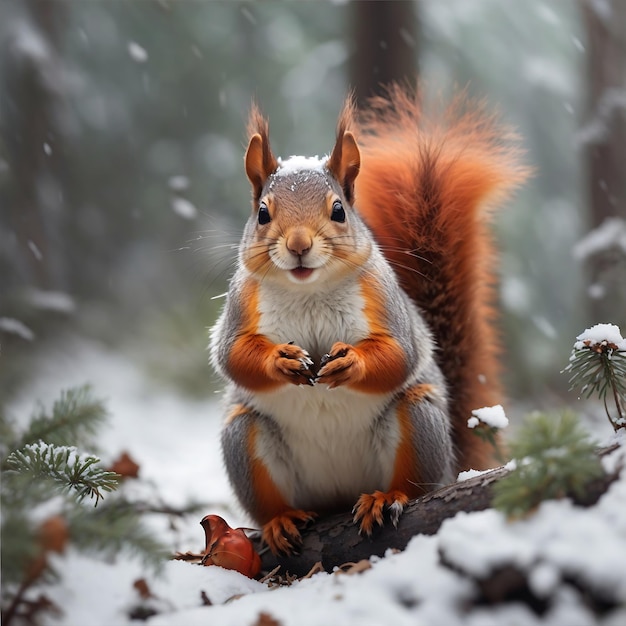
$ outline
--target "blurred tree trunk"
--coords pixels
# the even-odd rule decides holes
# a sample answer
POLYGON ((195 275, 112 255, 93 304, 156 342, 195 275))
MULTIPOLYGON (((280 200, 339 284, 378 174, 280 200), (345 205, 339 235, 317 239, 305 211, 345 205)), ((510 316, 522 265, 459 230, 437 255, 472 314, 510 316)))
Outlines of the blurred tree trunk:
MULTIPOLYGON (((608 321, 623 322, 626 308, 626 251, 619 244, 616 228, 622 228, 616 221, 611 222, 616 242, 611 243, 611 229, 606 219, 626 216, 626 2, 622 0, 606 0, 600 3, 592 0, 583 0, 582 5, 587 35, 587 60, 588 107, 586 123, 583 128, 589 176, 590 228, 595 229, 605 223, 606 248, 592 251, 589 257, 592 284, 600 288, 591 304, 591 321, 600 322, 608 321)), ((621 237, 626 238, 626 230, 621 237)))
POLYGON ((418 56, 418 4, 412 0, 398 0, 390 1, 380 0, 366 1, 352 0, 349 9, 349 21, 352 31, 354 46, 350 62, 350 82, 359 103, 368 97, 380 93, 382 86, 394 81, 415 85, 418 72, 417 60, 418 56))
POLYGON ((54 106, 59 95, 60 81, 55 67, 56 47, 60 34, 60 27, 65 9, 62 3, 52 3, 45 0, 28 0, 21 15, 14 17, 14 27, 9 37, 7 70, 3 83, 3 117, 4 133, 11 171, 9 205, 11 224, 18 241, 20 256, 16 263, 21 269, 21 279, 40 288, 51 288, 55 286, 54 273, 57 268, 50 249, 51 216, 46 210, 57 206, 60 192, 54 172, 60 162, 55 136, 54 106))

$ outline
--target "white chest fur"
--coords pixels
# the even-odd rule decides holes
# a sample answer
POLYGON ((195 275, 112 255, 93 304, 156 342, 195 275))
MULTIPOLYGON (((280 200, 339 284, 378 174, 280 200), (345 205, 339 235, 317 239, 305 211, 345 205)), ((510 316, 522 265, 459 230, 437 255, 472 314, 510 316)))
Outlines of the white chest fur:
MULTIPOLYGON (((372 426, 391 399, 391 395, 373 395, 342 388, 331 390, 322 385, 306 386, 287 385, 278 390, 254 394, 251 400, 257 409, 273 418, 281 429, 284 441, 289 450, 289 461, 277 457, 272 441, 259 440, 257 451, 265 461, 273 478, 296 507, 316 509, 334 501, 354 501, 362 493, 385 488, 391 477, 398 433, 387 432, 383 444, 372 426)), ((358 286, 351 285, 340 291, 316 292, 315 297, 296 291, 280 295, 265 293, 263 286, 259 295, 261 317, 259 330, 277 344, 292 341, 308 351, 317 362, 338 341, 355 344, 369 334, 367 319, 363 312, 363 302, 358 286)))
POLYGON ((275 287, 261 286, 259 292, 259 307, 261 315, 259 331, 276 343, 293 342, 309 352, 314 360, 327 353, 336 341, 353 344, 369 335, 369 326, 363 312, 364 304, 358 283, 351 281, 343 286, 328 290, 320 289, 313 292, 295 289, 291 290, 281 288, 281 293, 275 293, 275 287))

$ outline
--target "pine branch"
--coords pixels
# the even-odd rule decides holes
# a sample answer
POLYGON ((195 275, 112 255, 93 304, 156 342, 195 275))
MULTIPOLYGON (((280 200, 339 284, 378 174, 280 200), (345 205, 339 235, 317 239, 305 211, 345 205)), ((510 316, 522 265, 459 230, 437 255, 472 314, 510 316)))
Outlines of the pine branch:
POLYGON ((90 388, 85 386, 64 392, 48 414, 42 408, 20 438, 13 423, 0 414, 0 430, 5 436, 3 442, 20 441, 18 447, 5 443, 1 449, 2 481, 0 485, 2 497, 2 578, 12 585, 2 592, 1 606, 3 623, 21 615, 29 601, 26 594, 32 592, 32 588, 46 583, 55 573, 47 556, 49 551, 61 552, 69 538, 73 547, 83 551, 103 553, 112 557, 123 551, 133 553, 157 571, 169 554, 144 525, 145 515, 119 493, 96 508, 87 506, 83 501, 88 497, 98 505, 104 494, 117 488, 120 475, 99 467, 100 459, 92 454, 79 453, 76 444, 83 448, 92 448, 97 429, 107 415, 103 403, 92 398, 90 388), (55 517, 38 524, 33 511, 44 502, 47 510, 54 508, 55 517), (59 533, 51 534, 49 521, 59 519, 66 532, 59 544, 59 533), (53 507, 46 501, 57 496, 53 507))
POLYGON ((111 557, 123 551, 140 557, 146 565, 158 571, 170 554, 164 547, 143 524, 143 518, 134 508, 133 503, 119 500, 106 502, 97 509, 74 508, 69 512, 67 517, 73 544, 81 551, 101 554, 111 557))
POLYGON ((33 417, 27 430, 22 436, 19 441, 12 446, 13 449, 23 448, 26 444, 35 443, 41 440, 55 445, 73 445, 94 449, 94 438, 97 431, 106 419, 108 415, 105 407, 102 401, 93 398, 91 388, 88 384, 80 387, 62 391, 59 399, 54 403, 50 414, 40 407, 38 414, 33 417))
POLYGON ((80 501, 86 497, 95 498, 95 506, 103 496, 102 491, 109 492, 115 490, 118 484, 119 477, 116 473, 105 470, 96 465, 101 461, 98 457, 88 454, 79 454, 75 446, 57 446, 40 442, 36 444, 28 444, 23 448, 10 454, 5 463, 10 471, 20 473, 24 479, 35 481, 42 479, 49 479, 57 486, 66 491, 75 491, 76 498, 80 501))
POLYGON ((601 324, 588 329, 578 337, 571 355, 569 364, 564 371, 570 373, 570 389, 578 388, 583 395, 588 398, 595 394, 603 401, 606 414, 615 430, 626 427, 626 341, 622 338, 618 327, 610 324, 601 324), (610 394, 618 417, 613 417, 607 403, 610 394))
POLYGON ((36 541, 36 536, 34 528, 25 511, 17 511, 12 507, 3 506, 2 533, 3 539, 1 546, 2 577, 4 585, 17 584, 22 581, 27 564, 33 559, 40 549, 36 541))
POLYGON ((566 413, 558 417, 540 414, 530 417, 522 426, 515 441, 510 443, 510 451, 517 464, 513 471, 494 486, 494 506, 512 517, 524 516, 538 506, 543 500, 560 498, 570 494, 582 499, 589 483, 603 474, 602 466, 597 456, 595 447, 573 413, 566 413))

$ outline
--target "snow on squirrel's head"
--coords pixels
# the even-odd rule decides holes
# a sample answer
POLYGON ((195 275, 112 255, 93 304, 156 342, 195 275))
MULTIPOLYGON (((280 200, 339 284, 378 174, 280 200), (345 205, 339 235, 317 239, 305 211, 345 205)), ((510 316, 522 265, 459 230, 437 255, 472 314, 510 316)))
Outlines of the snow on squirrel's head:
POLYGON ((269 122, 263 116, 256 105, 252 106, 248 124, 249 142, 245 157, 245 169, 253 191, 253 206, 256 208, 268 184, 270 177, 275 181, 284 177, 300 181, 307 173, 314 174, 318 173, 327 178, 331 185, 333 180, 338 184, 344 200, 351 204, 353 200, 354 182, 358 174, 361 160, 360 152, 351 128, 354 109, 352 100, 347 100, 339 118, 335 144, 329 156, 324 158, 293 156, 285 160, 275 158, 271 148, 269 138, 269 122))
POLYGON ((286 159, 277 157, 277 169, 269 175, 264 186, 262 195, 273 193, 298 193, 300 197, 312 197, 316 194, 326 194, 330 190, 339 192, 338 186, 333 182, 327 167, 329 156, 321 158, 317 156, 310 157, 294 155, 286 159))

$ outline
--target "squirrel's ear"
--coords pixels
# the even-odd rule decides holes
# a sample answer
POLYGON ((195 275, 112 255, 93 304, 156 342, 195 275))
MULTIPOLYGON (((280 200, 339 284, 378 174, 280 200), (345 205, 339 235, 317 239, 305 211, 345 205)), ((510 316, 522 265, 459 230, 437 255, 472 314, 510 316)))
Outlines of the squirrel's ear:
POLYGON ((330 157, 327 165, 328 169, 341 186, 348 202, 352 203, 354 196, 354 182, 359 172, 360 166, 360 152, 354 136, 351 131, 345 131, 338 137, 330 157))
POLYGON ((247 176, 252 186, 254 199, 256 203, 261 196, 262 190, 267 179, 278 167, 278 163, 271 150, 267 136, 264 134, 254 133, 251 138, 245 156, 245 167, 247 176))

